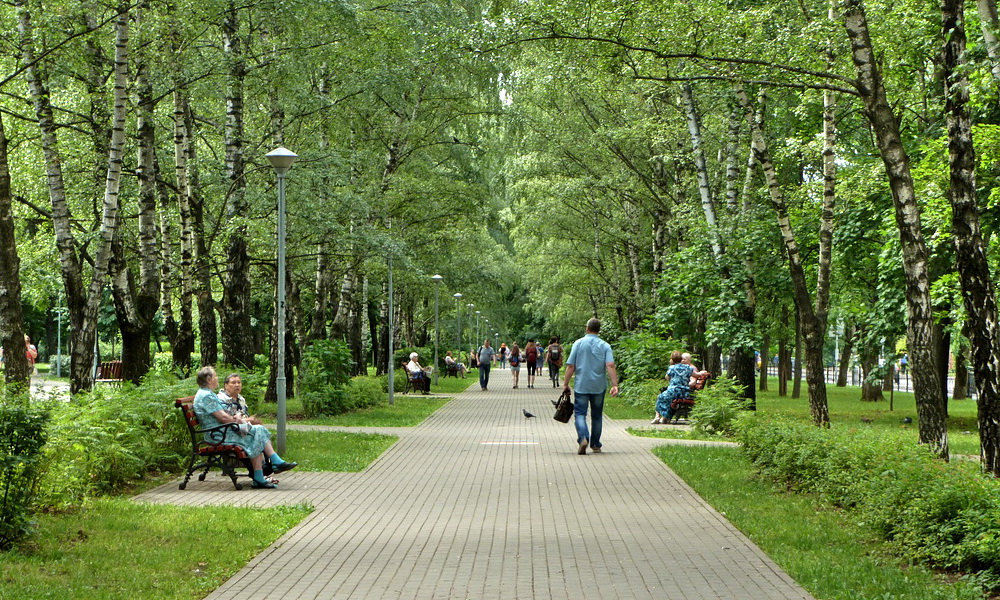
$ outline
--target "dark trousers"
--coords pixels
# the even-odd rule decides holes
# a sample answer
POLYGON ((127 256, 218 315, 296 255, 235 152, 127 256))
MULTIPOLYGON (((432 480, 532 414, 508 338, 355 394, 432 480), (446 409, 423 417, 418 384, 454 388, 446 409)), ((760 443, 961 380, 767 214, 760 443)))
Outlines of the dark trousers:
POLYGON ((481 388, 487 388, 488 386, 490 370, 490 363, 482 363, 479 367, 480 380, 481 388))

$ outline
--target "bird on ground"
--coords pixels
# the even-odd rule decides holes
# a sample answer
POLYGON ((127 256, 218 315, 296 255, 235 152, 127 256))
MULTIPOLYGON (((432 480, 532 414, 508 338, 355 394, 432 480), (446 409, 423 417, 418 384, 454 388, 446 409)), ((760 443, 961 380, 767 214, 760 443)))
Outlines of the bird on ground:
POLYGON ((904 424, 911 424, 912 422, 912 418, 910 417, 905 417, 900 421, 904 424))
POLYGON ((523 413, 526 419, 534 418, 536 416, 524 409, 522 409, 522 413, 523 413))

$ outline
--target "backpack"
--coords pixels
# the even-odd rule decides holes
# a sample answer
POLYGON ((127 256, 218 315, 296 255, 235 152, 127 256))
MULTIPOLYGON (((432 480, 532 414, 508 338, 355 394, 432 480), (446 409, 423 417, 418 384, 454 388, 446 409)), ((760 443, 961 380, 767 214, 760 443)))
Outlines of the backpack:
POLYGON ((514 355, 512 354, 509 359, 509 362, 511 366, 518 366, 520 360, 520 356, 518 355, 514 355))
POLYGON ((557 345, 553 345, 549 351, 550 360, 554 362, 561 360, 561 347, 557 345))

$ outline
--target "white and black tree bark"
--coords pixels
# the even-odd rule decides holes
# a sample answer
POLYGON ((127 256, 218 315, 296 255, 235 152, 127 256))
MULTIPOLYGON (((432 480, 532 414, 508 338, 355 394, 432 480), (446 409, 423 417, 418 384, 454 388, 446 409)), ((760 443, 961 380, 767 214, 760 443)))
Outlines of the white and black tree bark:
POLYGON ((941 383, 934 353, 933 334, 933 307, 931 303, 927 248, 922 234, 920 213, 915 194, 909 159, 901 140, 899 122, 888 101, 870 35, 865 11, 861 0, 845 0, 843 16, 845 27, 852 46, 852 58, 857 74, 856 86, 863 101, 865 114, 871 126, 888 176, 902 251, 907 307, 907 348, 912 369, 918 418, 920 442, 928 445, 933 452, 943 457, 948 457, 948 439, 941 383))
POLYGON ((997 379, 1000 368, 1000 348, 998 344, 997 304, 982 231, 976 193, 975 158, 972 135, 972 121, 968 110, 969 84, 965 63, 966 40, 962 2, 955 0, 943 0, 941 4, 943 26, 941 60, 948 128, 950 180, 949 197, 952 207, 952 228, 970 339, 973 367, 978 395, 978 419, 982 467, 995 476, 1000 476, 1000 396, 997 379))

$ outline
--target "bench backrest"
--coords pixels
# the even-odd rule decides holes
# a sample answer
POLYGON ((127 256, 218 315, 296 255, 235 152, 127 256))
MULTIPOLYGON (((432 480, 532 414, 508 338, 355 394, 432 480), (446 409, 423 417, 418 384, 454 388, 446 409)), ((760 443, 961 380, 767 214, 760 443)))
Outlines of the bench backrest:
POLYGON ((193 407, 194 396, 175 399, 175 406, 181 410, 193 439, 195 439, 196 433, 200 426, 195 412, 193 407))
POLYGON ((694 375, 695 381, 690 387, 691 391, 696 391, 701 390, 705 387, 707 380, 711 377, 711 373, 706 371, 694 375))
POLYGON ((98 378, 99 379, 113 380, 122 378, 122 369, 123 363, 119 360, 114 360, 100 363, 98 378))

